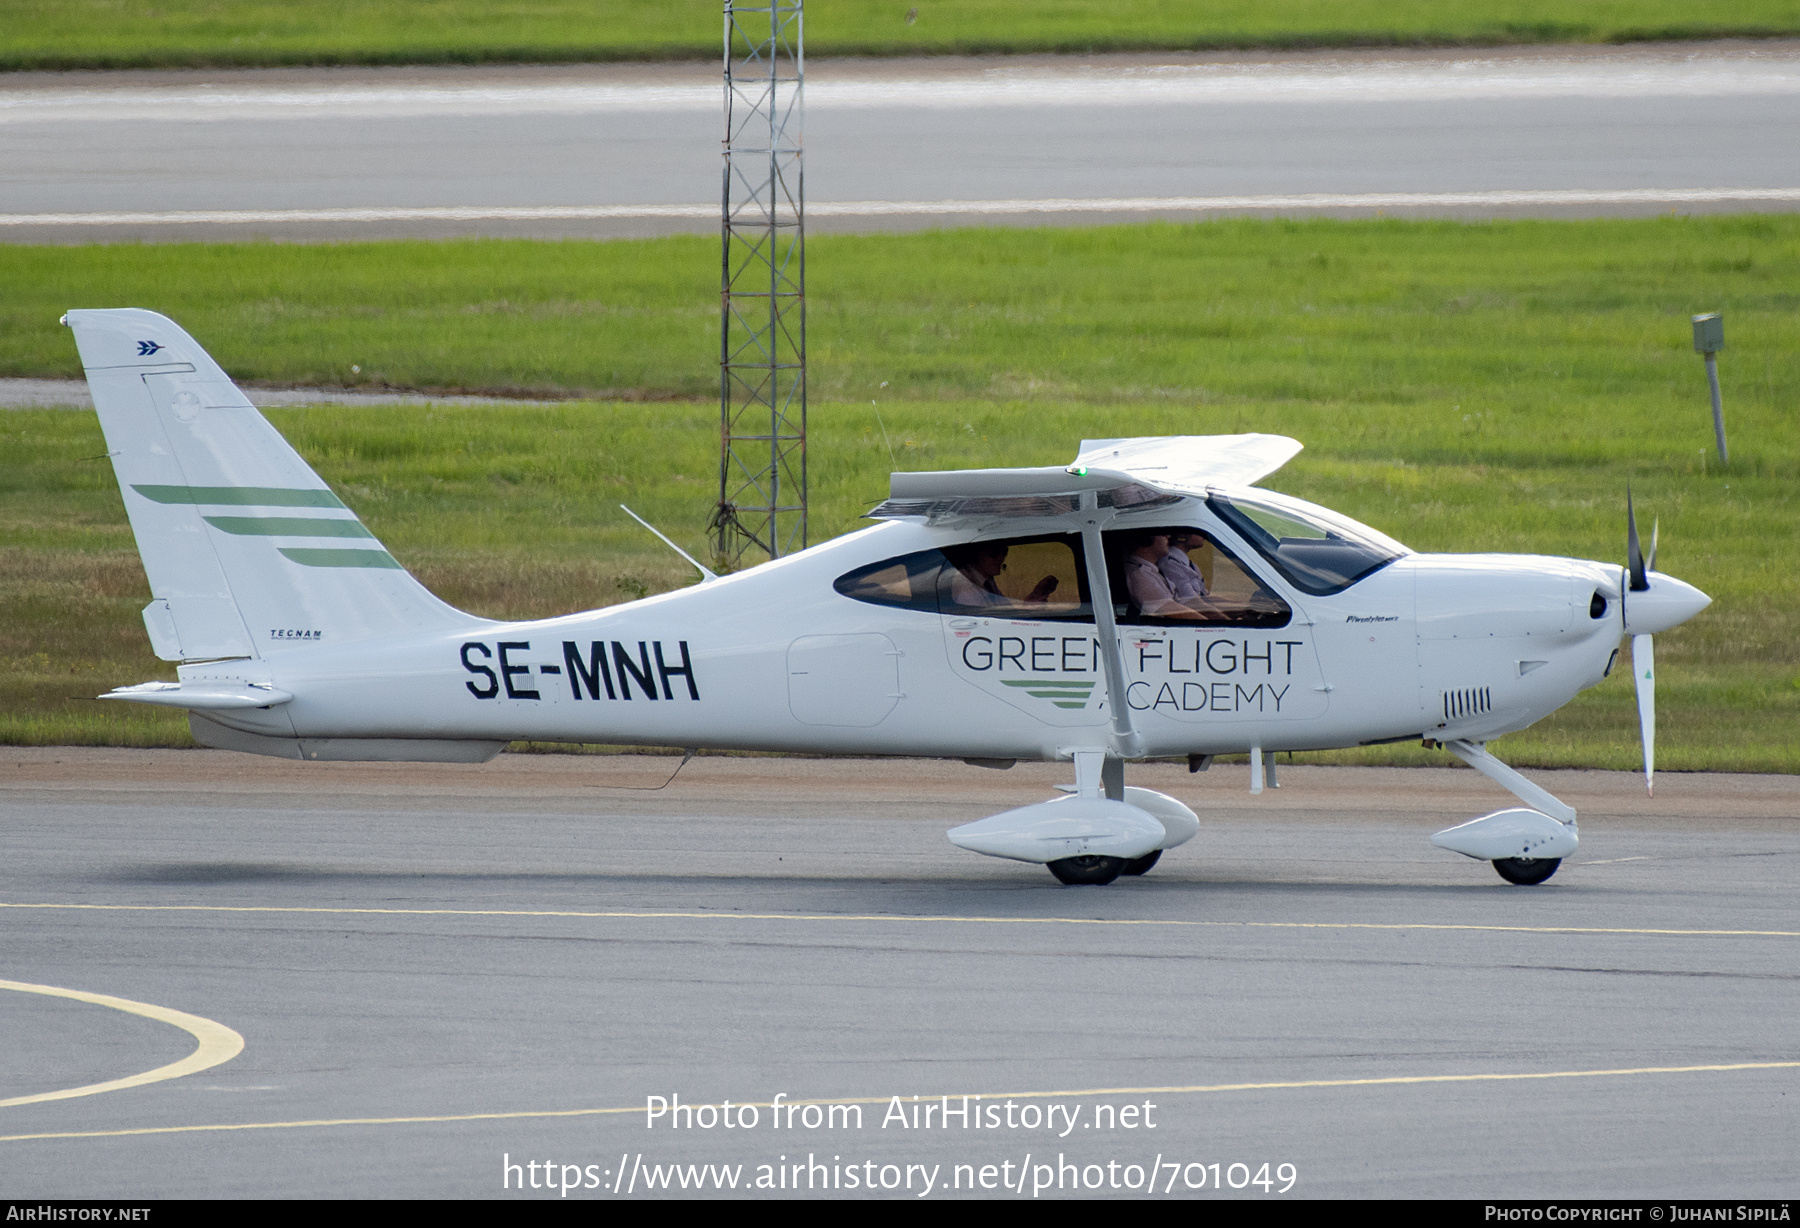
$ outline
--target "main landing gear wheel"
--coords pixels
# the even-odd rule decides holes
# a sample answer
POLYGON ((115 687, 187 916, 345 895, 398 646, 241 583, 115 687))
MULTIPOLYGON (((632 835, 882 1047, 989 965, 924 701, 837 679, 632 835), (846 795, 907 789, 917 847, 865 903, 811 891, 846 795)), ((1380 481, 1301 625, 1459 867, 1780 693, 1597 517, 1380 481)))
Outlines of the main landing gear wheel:
POLYGON ((1158 863, 1162 850, 1158 849, 1143 856, 1125 861, 1121 874, 1125 876, 1137 876, 1146 873, 1158 863))
POLYGON ((1065 858, 1047 863, 1047 868, 1065 885, 1104 885, 1112 882, 1125 870, 1128 863, 1121 858, 1097 855, 1086 855, 1065 858))
POLYGON ((1508 882, 1517 885, 1535 885, 1543 883, 1555 874, 1561 863, 1561 858, 1532 859, 1528 858, 1495 859, 1492 863, 1497 873, 1508 882))

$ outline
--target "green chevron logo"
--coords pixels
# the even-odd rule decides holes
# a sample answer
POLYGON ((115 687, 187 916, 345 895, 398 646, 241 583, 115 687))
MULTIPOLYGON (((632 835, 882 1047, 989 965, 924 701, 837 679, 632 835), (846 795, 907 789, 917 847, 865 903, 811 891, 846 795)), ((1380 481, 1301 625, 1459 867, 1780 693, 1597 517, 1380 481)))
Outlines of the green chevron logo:
POLYGON ((1052 678, 1004 679, 1002 685, 1025 690, 1028 695, 1037 698, 1048 699, 1057 707, 1067 709, 1084 709, 1096 684, 1094 680, 1052 678))

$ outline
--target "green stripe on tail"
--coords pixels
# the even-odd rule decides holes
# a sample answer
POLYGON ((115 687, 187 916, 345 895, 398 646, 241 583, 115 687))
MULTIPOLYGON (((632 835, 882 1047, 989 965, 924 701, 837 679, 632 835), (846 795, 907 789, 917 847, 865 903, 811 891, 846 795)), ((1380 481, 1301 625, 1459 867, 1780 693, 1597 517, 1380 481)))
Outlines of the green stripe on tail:
POLYGON ((239 517, 203 516, 207 523, 233 535, 266 536, 287 536, 373 539, 373 534, 357 520, 337 518, 269 517, 239 517))
POLYGON ((384 550, 313 548, 284 548, 278 551, 290 560, 308 567, 331 568, 374 568, 403 570, 402 565, 384 550))
POLYGON ((287 507, 308 507, 345 509, 345 505, 328 489, 302 489, 259 487, 203 487, 168 485, 146 485, 133 484, 132 489, 146 498, 161 504, 176 504, 287 507))

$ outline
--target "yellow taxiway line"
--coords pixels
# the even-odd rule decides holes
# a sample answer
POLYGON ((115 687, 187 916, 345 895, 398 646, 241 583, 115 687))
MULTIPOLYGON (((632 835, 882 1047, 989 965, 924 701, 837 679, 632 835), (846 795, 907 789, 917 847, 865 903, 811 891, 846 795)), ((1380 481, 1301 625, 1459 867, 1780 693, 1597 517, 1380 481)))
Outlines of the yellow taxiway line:
MULTIPOLYGON (((1709 937, 1800 938, 1800 932, 1790 931, 1420 923, 1212 921, 1157 919, 951 915, 744 913, 740 912, 346 908, 285 906, 47 904, 0 902, 0 909, 72 911, 377 916, 804 922, 942 923, 1197 928, 1481 932, 1709 937)), ((980 1093, 985 1100, 1149 1094, 1163 1095, 1634 1076, 1800 1068, 1800 1061, 1568 1071, 1383 1077, 1378 1078, 997 1093, 980 1093)), ((241 1035, 214 1021, 153 1005, 77 991, 0 980, 0 988, 48 994, 109 1006, 185 1028, 201 1043, 188 1059, 125 1079, 1 1101, 0 1107, 82 1096, 179 1077, 228 1061, 245 1047, 241 1035)), ((363 1125, 413 1124, 628 1114, 643 1111, 639 1106, 626 1107, 375 1118, 341 1118, 0 1136, 0 1142, 55 1138, 118 1137, 132 1135, 363 1125)), ((889 1097, 786 1102, 792 1104, 837 1104, 886 1103, 889 1097)))
POLYGON ((184 1059, 129 1077, 67 1089, 0 1100, 0 1108, 87 1096, 178 1078, 222 1064, 238 1055, 246 1045, 242 1036, 230 1027, 205 1018, 164 1007, 116 997, 46 985, 0 980, 0 989, 68 999, 103 1006, 175 1026, 192 1034, 198 1043, 194 1052, 184 1059))
MULTIPOLYGON (((1169 1095, 1494 1082, 1732 1072, 1762 1070, 1800 1069, 1800 1061, 1767 1062, 1535 1072, 1453 1074, 1180 1086, 1119 1087, 1020 1092, 950 1093, 949 1101, 994 1101, 1055 1098, 1074 1099, 1101 1096, 1169 1095)), ((370 1118, 339 1118, 227 1124, 211 1124, 90 1131, 33 1133, 0 1136, 0 1143, 44 1139, 106 1138, 147 1135, 289 1129, 315 1127, 451 1123, 632 1114, 646 1112, 643 1105, 621 1107, 370 1118)), ((782 1101, 787 1106, 887 1104, 892 1096, 782 1101)), ((745 1102, 746 1107, 773 1108, 772 1102, 745 1102)), ((936 1102, 945 1096, 919 1096, 922 1102, 936 1102)))

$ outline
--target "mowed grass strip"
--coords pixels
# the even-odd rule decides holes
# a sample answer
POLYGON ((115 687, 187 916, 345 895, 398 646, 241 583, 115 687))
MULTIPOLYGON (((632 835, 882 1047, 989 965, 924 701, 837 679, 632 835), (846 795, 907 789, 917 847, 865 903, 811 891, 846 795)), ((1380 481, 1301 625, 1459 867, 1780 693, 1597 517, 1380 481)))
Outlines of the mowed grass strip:
MULTIPOLYGON (((1386 0, 1062 0, 811 0, 806 6, 806 46, 812 56, 1279 48, 1631 41, 1800 34, 1800 5, 1791 0, 1743 0, 1726 8, 1702 8, 1672 0, 1386 0)), ((321 0, 295 4, 243 0, 0 0, 0 69, 40 69, 712 59, 721 53, 722 6, 718 0, 321 0)))
MULTIPOLYGON (((1800 771, 1800 587, 1790 557, 1799 538, 1796 325, 1800 219, 1735 218, 1539 223, 1262 222, 814 239, 810 256, 814 540, 848 530, 884 492, 889 469, 1064 463, 1081 436, 1270 430, 1300 437, 1308 450, 1268 483, 1360 517, 1422 550, 1494 550, 1622 559, 1624 482, 1631 480, 1642 525, 1661 519, 1662 566, 1713 594, 1715 607, 1659 641, 1659 761, 1668 768, 1800 771), (1689 313, 1724 309, 1729 346, 1720 361, 1734 465, 1717 468, 1702 366, 1690 348, 1689 313)), ((54 319, 68 306, 147 305, 173 314, 236 376, 331 383, 368 375, 406 386, 612 391, 612 398, 549 407, 286 409, 268 415, 406 565, 450 601, 491 616, 535 618, 687 584, 689 570, 616 509, 626 501, 698 553, 716 487, 715 246, 701 239, 633 242, 0 248, 0 372, 22 375, 74 374, 74 347, 54 319)), ((171 675, 149 655, 137 613, 148 598, 95 419, 61 410, 0 414, 0 740, 182 744, 180 715, 120 710, 85 698, 115 684, 171 675)), ((1631 684, 1625 672, 1504 746, 1520 764, 1634 767, 1638 756, 1631 684)), ((1333 755, 1365 762, 1436 760, 1404 746, 1333 755)))

